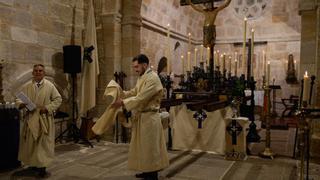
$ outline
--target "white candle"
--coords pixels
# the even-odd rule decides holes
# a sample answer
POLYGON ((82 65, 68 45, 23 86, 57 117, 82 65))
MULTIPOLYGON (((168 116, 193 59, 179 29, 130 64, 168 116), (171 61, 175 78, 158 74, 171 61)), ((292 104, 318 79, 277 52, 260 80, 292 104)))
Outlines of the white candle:
POLYGON ((310 85, 310 77, 308 75, 307 71, 305 71, 304 79, 303 90, 303 101, 304 101, 308 102, 309 101, 310 85))
POLYGON ((181 55, 181 66, 182 68, 181 69, 182 73, 180 74, 184 74, 184 57, 185 56, 181 55))
POLYGON ((254 62, 253 64, 254 60, 254 30, 252 27, 251 32, 251 37, 252 35, 251 40, 252 38, 251 43, 251 76, 255 77, 254 76, 254 67, 253 66, 254 62))
POLYGON ((187 61, 188 69, 187 67, 188 71, 191 71, 191 64, 190 60, 191 56, 191 52, 189 51, 188 50, 187 57, 187 61))
POLYGON ((266 76, 266 69, 267 65, 266 60, 266 54, 264 50, 263 50, 262 54, 263 52, 263 71, 264 71, 263 75, 266 76))
POLYGON ((188 33, 188 51, 191 51, 191 33, 188 33))
POLYGON ((267 72, 266 83, 267 87, 269 87, 270 73, 270 61, 268 61, 267 64, 267 72))
POLYGON ((194 51, 194 66, 197 66, 197 50, 199 49, 195 48, 194 51))
POLYGON ((217 58, 217 62, 216 66, 220 66, 220 59, 219 50, 217 50, 217 55, 216 53, 217 58))
POLYGON ((214 56, 213 54, 214 60, 213 58, 214 61, 214 65, 217 66, 217 60, 216 55, 216 51, 214 51, 214 56))
POLYGON ((247 18, 244 18, 244 27, 243 42, 243 48, 242 63, 243 71, 245 74, 245 67, 246 53, 246 36, 247 22, 247 18))
POLYGON ((235 59, 235 76, 237 76, 237 59, 235 59))
POLYGON ((222 58, 223 62, 222 60, 223 70, 222 68, 223 72, 226 68, 226 53, 223 53, 223 60, 222 58))
MULTIPOLYGON (((222 53, 220 57, 221 57, 222 64, 221 62, 222 66, 221 69, 222 67, 222 73, 224 69, 223 62, 224 61, 223 58, 224 60, 223 55, 222 53)), ((218 59, 219 60, 218 63, 220 67, 220 59, 218 59)))
POLYGON ((231 74, 231 62, 232 58, 233 57, 229 56, 229 71, 231 74))
POLYGON ((200 61, 203 62, 203 51, 204 47, 205 46, 201 45, 200 50, 200 61))
POLYGON ((210 47, 207 47, 207 66, 211 65, 209 64, 210 58, 210 47))
POLYGON ((170 74, 171 65, 170 54, 170 24, 167 24, 167 73, 170 74))

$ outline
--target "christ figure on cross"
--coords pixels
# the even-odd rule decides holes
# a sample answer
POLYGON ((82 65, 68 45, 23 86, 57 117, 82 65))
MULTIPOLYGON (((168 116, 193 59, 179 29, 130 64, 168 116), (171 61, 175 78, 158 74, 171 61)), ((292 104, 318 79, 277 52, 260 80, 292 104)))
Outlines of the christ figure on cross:
POLYGON ((193 9, 203 14, 205 17, 203 29, 203 45, 206 47, 213 47, 210 45, 213 45, 215 43, 216 35, 215 25, 214 25, 218 12, 225 8, 230 4, 231 0, 225 0, 225 1, 221 6, 213 8, 203 9, 197 6, 190 1, 192 0, 187 0, 187 1, 191 6, 193 9))

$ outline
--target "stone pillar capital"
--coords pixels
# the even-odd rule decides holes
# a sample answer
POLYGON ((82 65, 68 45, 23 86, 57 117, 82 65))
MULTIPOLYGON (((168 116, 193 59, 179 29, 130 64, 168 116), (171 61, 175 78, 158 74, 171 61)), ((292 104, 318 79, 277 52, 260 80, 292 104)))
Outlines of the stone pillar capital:
POLYGON ((122 15, 120 13, 116 12, 112 13, 111 12, 109 13, 105 13, 101 14, 101 18, 103 23, 112 23, 110 22, 115 23, 115 22, 117 23, 121 23, 121 21, 122 15))
POLYGON ((320 0, 300 0, 299 5, 299 13, 301 16, 302 11, 312 11, 317 10, 315 9, 319 6, 317 5, 320 5, 320 0))

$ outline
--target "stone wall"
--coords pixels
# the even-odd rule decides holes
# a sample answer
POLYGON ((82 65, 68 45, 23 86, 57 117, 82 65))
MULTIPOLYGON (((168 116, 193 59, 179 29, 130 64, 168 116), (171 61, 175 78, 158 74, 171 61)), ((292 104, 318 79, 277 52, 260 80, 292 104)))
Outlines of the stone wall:
POLYGON ((184 54, 185 60, 188 49, 188 33, 191 33, 191 43, 192 49, 202 42, 202 36, 203 16, 199 13, 195 11, 189 6, 180 6, 180 0, 169 0, 165 1, 149 0, 143 0, 141 10, 142 20, 143 26, 141 30, 141 52, 146 54, 150 58, 151 64, 156 70, 160 59, 162 56, 166 56, 166 51, 169 45, 171 53, 170 60, 171 58, 172 71, 177 74, 180 74, 182 69, 181 64, 180 56, 184 54), (167 37, 167 25, 170 24, 170 39, 168 44, 167 37))
POLYGON ((5 60, 3 71, 4 83, 3 81, 5 101, 14 101, 13 93, 26 82, 31 79, 31 75, 32 65, 36 63, 41 63, 45 65, 49 79, 53 80, 57 86, 65 101, 69 100, 70 94, 70 85, 68 75, 63 73, 62 47, 71 43, 71 35, 73 11, 75 5, 75 44, 82 45, 82 31, 84 28, 84 0, 73 1, 55 0, 0 0, 0 58, 5 60))

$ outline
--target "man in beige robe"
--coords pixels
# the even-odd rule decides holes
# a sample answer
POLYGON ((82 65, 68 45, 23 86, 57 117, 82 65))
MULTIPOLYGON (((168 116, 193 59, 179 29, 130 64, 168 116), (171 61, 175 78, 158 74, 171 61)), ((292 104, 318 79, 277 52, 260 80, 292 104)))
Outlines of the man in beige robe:
POLYGON ((140 76, 134 88, 129 91, 124 91, 123 98, 125 99, 117 99, 112 106, 117 107, 123 106, 128 111, 132 111, 134 115, 132 122, 132 133, 128 158, 128 167, 131 169, 144 172, 140 174, 136 174, 136 177, 153 180, 158 180, 158 171, 166 168, 169 164, 168 156, 166 148, 164 134, 159 113, 160 104, 163 93, 163 88, 158 75, 149 68, 149 61, 146 55, 141 54, 133 59, 133 68, 140 76))
MULTIPOLYGON (((36 106, 35 110, 29 111, 27 110, 26 116, 23 120, 23 125, 20 137, 20 142, 18 159, 23 162, 24 165, 28 166, 37 173, 40 177, 44 177, 48 176, 46 169, 54 157, 54 146, 55 130, 53 113, 60 105, 62 101, 61 96, 58 91, 52 83, 44 78, 45 74, 45 67, 41 64, 34 65, 32 75, 33 75, 33 79, 23 87, 22 91, 36 106)), ((26 105, 20 100, 17 100, 18 106, 23 109, 26 105)))

